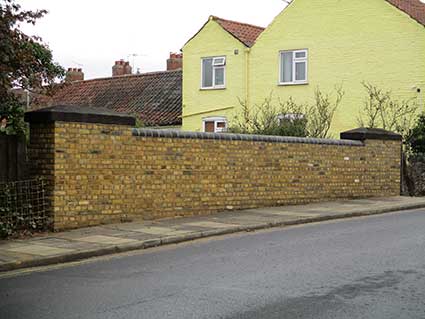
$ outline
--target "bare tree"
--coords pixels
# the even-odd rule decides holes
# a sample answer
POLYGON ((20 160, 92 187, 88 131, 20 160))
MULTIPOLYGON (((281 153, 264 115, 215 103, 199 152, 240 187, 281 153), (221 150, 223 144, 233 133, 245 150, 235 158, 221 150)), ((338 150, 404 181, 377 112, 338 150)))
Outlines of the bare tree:
POLYGON ((414 98, 411 99, 400 101, 394 99, 391 95, 391 91, 385 91, 370 83, 361 82, 367 93, 367 96, 365 100, 363 109, 361 109, 357 122, 358 122, 359 126, 373 128, 380 128, 399 133, 405 138, 413 126, 417 116, 418 107, 414 98))
POLYGON ((329 93, 324 93, 318 88, 315 90, 314 103, 310 105, 297 103, 292 97, 284 101, 279 100, 278 105, 273 104, 273 97, 272 92, 261 104, 250 107, 245 101, 239 100, 241 107, 241 112, 236 115, 231 123, 229 131, 233 132, 249 134, 274 135, 325 138, 329 138, 329 131, 334 115, 342 100, 344 93, 341 87, 335 87, 336 93, 335 101, 332 101, 332 97, 329 93))
POLYGON ((335 113, 342 101, 343 97, 345 93, 341 86, 336 86, 335 89, 336 95, 335 100, 336 101, 332 102, 332 97, 328 94, 323 92, 318 88, 316 88, 315 93, 315 103, 308 108, 307 114, 308 118, 308 122, 307 126, 308 136, 320 138, 330 138, 329 132, 332 122, 335 113))

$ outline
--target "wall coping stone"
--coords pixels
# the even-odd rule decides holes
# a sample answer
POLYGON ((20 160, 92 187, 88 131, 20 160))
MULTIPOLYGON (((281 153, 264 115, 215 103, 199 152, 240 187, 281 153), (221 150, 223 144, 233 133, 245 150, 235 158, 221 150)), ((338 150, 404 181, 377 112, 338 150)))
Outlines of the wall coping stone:
POLYGON ((25 121, 32 123, 50 123, 58 121, 65 122, 78 122, 87 123, 110 124, 134 126, 136 122, 134 117, 124 113, 119 113, 106 108, 96 108, 81 106, 58 105, 47 108, 31 111, 25 113, 25 121))
POLYGON ((341 139, 358 140, 362 141, 370 139, 375 140, 389 140, 402 141, 402 135, 393 132, 382 129, 376 128, 366 128, 362 127, 364 128, 359 128, 343 132, 340 135, 341 139))
POLYGON ((133 136, 145 137, 168 138, 195 139, 225 140, 232 141, 253 141, 258 142, 281 143, 308 144, 332 145, 347 146, 364 146, 363 142, 356 140, 346 140, 310 138, 275 136, 241 134, 221 133, 215 133, 193 132, 173 130, 147 129, 141 129, 133 128, 132 132, 133 136))

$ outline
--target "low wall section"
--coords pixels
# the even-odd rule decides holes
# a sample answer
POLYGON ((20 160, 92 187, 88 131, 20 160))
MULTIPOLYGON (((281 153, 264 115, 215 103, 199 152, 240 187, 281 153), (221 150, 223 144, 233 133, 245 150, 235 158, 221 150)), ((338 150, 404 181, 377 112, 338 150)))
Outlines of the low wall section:
POLYGON ((357 130, 345 133, 342 137, 354 140, 329 140, 294 138, 146 130, 131 129, 132 119, 116 115, 98 114, 88 108, 82 114, 65 112, 61 107, 27 113, 27 119, 31 124, 31 140, 29 150, 33 175, 44 176, 49 184, 49 196, 55 230, 131 220, 137 218, 149 219, 207 214, 218 211, 339 199, 398 195, 400 190, 400 136, 385 131, 357 130))

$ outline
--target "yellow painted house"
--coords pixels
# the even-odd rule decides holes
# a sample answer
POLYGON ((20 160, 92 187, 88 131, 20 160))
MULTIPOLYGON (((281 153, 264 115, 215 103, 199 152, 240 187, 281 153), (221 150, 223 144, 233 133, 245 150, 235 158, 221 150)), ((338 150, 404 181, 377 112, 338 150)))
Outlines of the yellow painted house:
POLYGON ((196 35, 189 40, 183 48, 183 130, 223 132, 241 108, 239 100, 244 101, 250 106, 262 103, 271 93, 275 101, 293 98, 298 102, 312 102, 314 90, 318 87, 324 92, 332 92, 336 85, 342 85, 345 93, 342 103, 335 115, 330 132, 336 136, 341 131, 357 127, 357 117, 365 99, 365 92, 361 82, 368 82, 386 90, 391 90, 396 99, 405 100, 413 97, 424 110, 425 77, 425 3, 415 0, 293 0, 274 20, 267 28, 222 19, 212 16, 196 35))

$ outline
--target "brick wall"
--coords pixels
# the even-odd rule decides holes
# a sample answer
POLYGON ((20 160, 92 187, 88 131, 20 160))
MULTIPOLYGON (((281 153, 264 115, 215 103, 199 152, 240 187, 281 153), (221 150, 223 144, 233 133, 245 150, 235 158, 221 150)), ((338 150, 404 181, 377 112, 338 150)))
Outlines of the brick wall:
POLYGON ((132 129, 125 125, 67 122, 57 121, 53 123, 31 124, 31 148, 34 171, 37 175, 45 176, 50 184, 50 195, 55 230, 131 220, 138 218, 151 219, 179 216, 201 215, 224 210, 290 204, 296 204, 342 198, 353 198, 377 196, 394 196, 399 194, 400 184, 400 142, 395 140, 384 140, 374 139, 362 141, 326 140, 179 132, 132 129))
POLYGON ((51 211, 45 214, 49 216, 49 224, 53 223, 53 215, 54 207, 53 202, 54 180, 55 169, 54 165, 55 153, 55 127, 54 123, 32 123, 31 126, 30 142, 28 148, 28 159, 30 176, 35 177, 42 177, 46 182, 46 198, 47 206, 46 211, 51 211))

